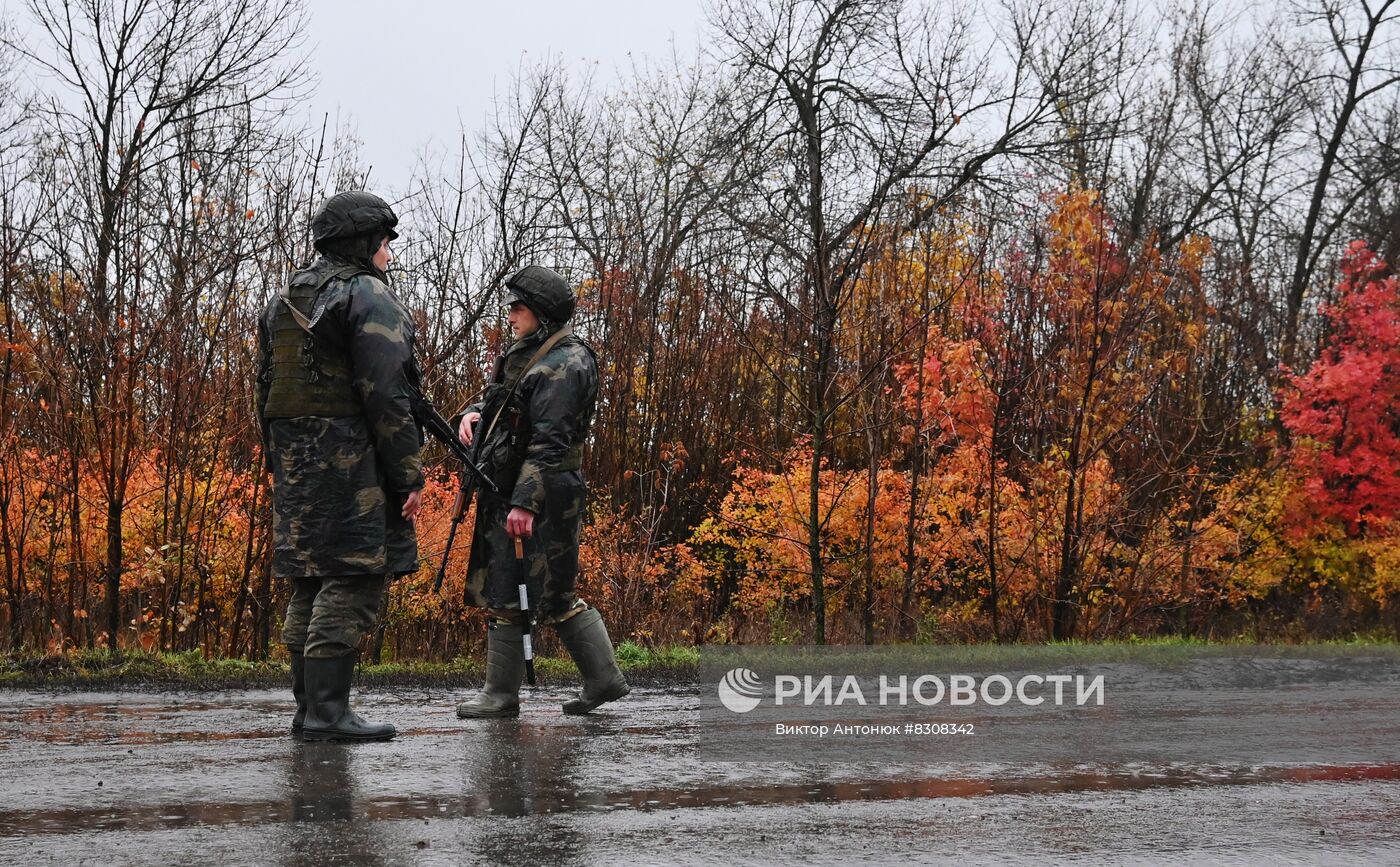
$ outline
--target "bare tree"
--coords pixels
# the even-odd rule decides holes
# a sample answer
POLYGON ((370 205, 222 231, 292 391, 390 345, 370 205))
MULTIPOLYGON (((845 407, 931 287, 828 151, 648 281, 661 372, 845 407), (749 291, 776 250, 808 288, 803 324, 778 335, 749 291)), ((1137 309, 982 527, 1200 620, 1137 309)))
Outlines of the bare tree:
POLYGON ((970 11, 939 19, 931 8, 912 12, 900 0, 773 0, 756 8, 734 2, 720 5, 717 15, 723 53, 746 74, 730 126, 743 136, 734 149, 746 162, 747 193, 730 204, 729 214, 768 254, 775 267, 756 269, 754 290, 799 324, 798 378, 781 384, 799 410, 812 452, 806 535, 816 642, 826 641, 823 530, 833 511, 821 505, 818 471, 837 432, 832 426, 837 411, 871 381, 888 359, 867 359, 854 387, 838 388, 838 372, 850 362, 837 356, 837 335, 844 326, 861 270, 877 251, 877 237, 894 243, 954 202, 970 202, 973 191, 995 192, 996 171, 1006 169, 1006 158, 1040 152, 1050 136, 1057 104, 1086 95, 1069 88, 1098 86, 1083 49, 1098 42, 1097 22, 1082 8, 1058 19, 1047 2, 1010 8, 1001 40, 1009 69, 997 75, 976 38, 970 11), (915 199, 890 232, 874 231, 907 196, 915 199), (1045 42, 1046 32, 1057 27, 1063 39, 1045 42))
POLYGON ((1301 65, 1296 83, 1310 94, 1311 129, 1317 151, 1316 171, 1303 213, 1303 224, 1297 237, 1287 294, 1281 358, 1287 366, 1296 362, 1299 324, 1305 298, 1324 256, 1330 252, 1337 234, 1359 202, 1376 186, 1400 179, 1400 161, 1394 159, 1394 127, 1383 122, 1400 102, 1400 61, 1393 32, 1400 17, 1394 0, 1313 0, 1297 8, 1305 24, 1326 29, 1320 44, 1306 42, 1297 56, 1310 57, 1320 50, 1324 59, 1317 68, 1301 65), (1389 138, 1378 141, 1373 134, 1389 127, 1389 138))
POLYGON ((300 61, 290 56, 299 45, 303 16, 299 0, 236 0, 230 3, 191 3, 173 0, 121 3, 114 0, 33 0, 29 6, 43 45, 12 42, 36 68, 58 80, 66 91, 44 105, 43 120, 69 170, 64 200, 46 234, 63 273, 73 274, 82 287, 70 310, 72 357, 105 498, 107 643, 116 650, 120 623, 120 588, 123 571, 122 518, 133 461, 143 434, 136 400, 145 361, 159 332, 143 315, 140 240, 152 227, 153 216, 136 207, 153 172, 168 163, 191 159, 181 140, 191 129, 237 131, 240 117, 294 94, 306 77, 300 61))
MULTIPOLYGON (((12 25, 0 19, 0 169, 12 164, 14 151, 21 142, 25 118, 30 108, 30 101, 18 86, 17 54, 13 47, 12 25)), ((12 189, 13 175, 7 175, 7 180, 12 182, 4 188, 12 189)))

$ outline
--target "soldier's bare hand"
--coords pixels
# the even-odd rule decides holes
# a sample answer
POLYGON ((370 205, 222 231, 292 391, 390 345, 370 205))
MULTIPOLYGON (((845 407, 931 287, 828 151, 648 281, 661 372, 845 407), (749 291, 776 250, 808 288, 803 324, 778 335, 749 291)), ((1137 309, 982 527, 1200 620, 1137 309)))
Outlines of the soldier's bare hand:
POLYGON ((533 536, 534 513, 521 507, 513 507, 506 518, 505 526, 507 534, 514 538, 527 538, 533 536))
POLYGON ((459 439, 465 445, 471 446, 473 439, 473 429, 482 416, 479 412, 467 412, 463 417, 459 425, 459 439))
POLYGON ((421 507, 421 492, 416 490, 409 493, 406 498, 402 511, 402 516, 406 519, 412 521, 421 507))

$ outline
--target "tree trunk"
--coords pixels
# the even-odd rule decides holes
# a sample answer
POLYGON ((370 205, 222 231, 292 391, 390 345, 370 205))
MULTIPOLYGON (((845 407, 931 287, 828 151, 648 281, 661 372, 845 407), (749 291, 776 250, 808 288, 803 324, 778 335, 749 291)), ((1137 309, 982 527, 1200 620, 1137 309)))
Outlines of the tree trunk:
POLYGON ((107 565, 105 579, 105 586, 107 605, 107 616, 108 648, 114 652, 118 650, 118 638, 120 627, 120 581, 122 570, 122 528, 123 510, 120 498, 114 493, 109 497, 106 528, 107 552, 107 565))
POLYGON ((878 475, 881 445, 881 438, 878 430, 872 422, 867 429, 867 442, 869 453, 869 460, 867 480, 867 502, 865 536, 864 593, 863 611, 864 643, 868 646, 874 644, 874 594, 873 590, 875 553, 874 549, 877 499, 879 491, 879 479, 878 475))
POLYGON ((1056 581, 1052 612, 1052 638, 1057 641, 1064 641, 1073 637, 1075 625, 1075 611, 1071 598, 1078 570, 1077 556, 1078 530, 1075 520, 1075 508, 1078 477, 1077 468, 1071 468, 1062 528, 1060 563, 1056 581))

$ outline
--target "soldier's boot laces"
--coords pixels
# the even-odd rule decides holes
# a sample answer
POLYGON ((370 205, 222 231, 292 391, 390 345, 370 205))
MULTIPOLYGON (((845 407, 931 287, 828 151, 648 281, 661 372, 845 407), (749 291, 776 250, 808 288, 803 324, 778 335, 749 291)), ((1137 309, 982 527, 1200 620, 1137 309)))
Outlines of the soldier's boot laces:
POLYGON ((486 676, 483 688, 476 696, 458 705, 456 711, 459 718, 480 718, 513 717, 519 714, 519 691, 524 678, 525 665, 521 626, 492 620, 488 627, 488 646, 486 676))
POLYGON ((300 734, 303 729, 307 708, 305 682, 305 660, 301 648, 289 648, 291 659, 292 692, 296 702, 296 709, 291 726, 293 734, 300 734))
POLYGON ((577 715, 587 714, 602 704, 622 698, 630 692, 630 688, 617 664, 612 644, 600 614, 595 608, 589 608, 556 625, 559 636, 579 669, 583 682, 583 689, 579 696, 564 703, 563 710, 566 714, 577 715))
POLYGON ((395 726, 367 721, 349 707, 349 698, 356 653, 330 658, 304 658, 307 709, 302 731, 302 739, 310 741, 377 741, 392 739, 397 733, 395 726))

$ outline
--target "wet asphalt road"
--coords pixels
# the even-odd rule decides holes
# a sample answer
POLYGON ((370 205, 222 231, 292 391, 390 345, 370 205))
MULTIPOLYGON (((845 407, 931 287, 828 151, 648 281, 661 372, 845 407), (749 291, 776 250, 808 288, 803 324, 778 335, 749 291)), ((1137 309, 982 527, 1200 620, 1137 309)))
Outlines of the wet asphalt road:
POLYGON ((693 692, 643 689, 587 718, 567 718, 557 708, 567 691, 542 689, 530 697, 522 719, 459 722, 452 705, 466 694, 421 690, 378 691, 357 698, 366 715, 395 722, 403 734, 392 744, 302 744, 286 735, 291 697, 267 691, 209 694, 0 692, 0 864, 257 864, 286 865, 732 863, 1111 863, 1400 863, 1400 765, 1389 763, 1260 768, 1198 766, 948 767, 701 762, 694 750, 699 704, 693 692))

